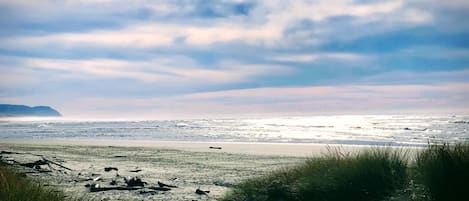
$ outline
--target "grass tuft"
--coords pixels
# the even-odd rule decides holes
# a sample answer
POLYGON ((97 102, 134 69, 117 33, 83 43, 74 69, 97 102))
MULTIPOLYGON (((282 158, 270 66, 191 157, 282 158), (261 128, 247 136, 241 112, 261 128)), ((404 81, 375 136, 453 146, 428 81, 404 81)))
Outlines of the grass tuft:
POLYGON ((417 176, 418 181, 422 183, 427 189, 432 200, 437 201, 452 201, 469 199, 469 142, 454 145, 444 144, 437 144, 429 145, 429 147, 418 155, 416 162, 417 176))
POLYGON ((5 201, 60 201, 69 200, 78 201, 84 199, 72 198, 67 198, 63 192, 59 191, 55 191, 54 189, 45 187, 38 183, 32 181, 19 174, 6 165, 0 162, 0 200, 5 201))
POLYGON ((239 184, 221 200, 227 201, 304 201, 308 200, 323 201, 359 200, 364 201, 380 200, 391 194, 396 190, 404 187, 407 180, 407 162, 402 153, 388 149, 375 149, 362 152, 354 156, 341 154, 340 151, 332 152, 328 155, 321 157, 308 159, 305 163, 299 166, 280 170, 259 178, 250 179, 239 184))

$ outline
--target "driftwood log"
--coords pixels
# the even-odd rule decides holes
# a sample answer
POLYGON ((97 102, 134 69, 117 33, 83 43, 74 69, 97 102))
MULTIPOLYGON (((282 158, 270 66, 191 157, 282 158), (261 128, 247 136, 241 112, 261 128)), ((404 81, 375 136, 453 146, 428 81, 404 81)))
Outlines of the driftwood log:
POLYGON ((147 182, 143 182, 140 178, 136 177, 133 177, 129 178, 124 178, 124 180, 128 187, 140 186, 143 187, 146 183, 147 185, 147 182))
POLYGON ((149 189, 161 191, 167 191, 171 190, 171 188, 163 187, 153 186, 155 187, 148 187, 149 189))
POLYGON ((177 188, 177 186, 173 185, 166 184, 159 181, 157 183, 159 187, 164 187, 173 188, 177 188))
POLYGON ((114 167, 105 167, 104 170, 106 172, 112 171, 113 170, 118 171, 118 168, 114 167))
POLYGON ((211 192, 209 191, 202 190, 198 188, 197 188, 195 192, 196 194, 203 195, 209 195, 207 194, 211 192))
POLYGON ((91 193, 92 192, 99 192, 103 191, 118 190, 138 190, 143 188, 141 187, 132 187, 126 186, 110 187, 96 187, 92 185, 91 185, 89 189, 91 193))
MULTIPOLYGON (((24 153, 19 152, 5 151, 1 150, 3 151, 0 151, 0 155, 7 154, 19 154, 36 156, 40 157, 43 159, 28 163, 20 163, 14 160, 7 160, 15 164, 22 166, 34 169, 39 170, 41 169, 40 165, 48 165, 51 170, 55 169, 53 168, 52 168, 51 164, 70 171, 74 171, 73 170, 61 164, 54 161, 48 159, 44 156, 42 155, 24 152, 24 153)), ((42 170, 44 171, 39 171, 42 172, 50 172, 46 170, 42 170)))

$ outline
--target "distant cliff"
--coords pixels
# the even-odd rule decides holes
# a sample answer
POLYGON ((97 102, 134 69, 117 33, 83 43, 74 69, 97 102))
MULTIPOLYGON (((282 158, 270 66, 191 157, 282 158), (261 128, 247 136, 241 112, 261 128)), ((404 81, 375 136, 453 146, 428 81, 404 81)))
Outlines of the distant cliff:
POLYGON ((57 117, 62 115, 59 112, 48 106, 39 106, 31 107, 23 105, 0 104, 0 117, 19 117, 30 116, 51 117, 57 117))

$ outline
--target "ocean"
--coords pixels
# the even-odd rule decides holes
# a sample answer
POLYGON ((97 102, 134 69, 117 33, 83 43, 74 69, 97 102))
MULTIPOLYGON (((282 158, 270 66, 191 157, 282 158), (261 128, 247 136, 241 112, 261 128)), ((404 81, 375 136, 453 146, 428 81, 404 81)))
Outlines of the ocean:
POLYGON ((0 120, 0 140, 13 139, 76 140, 102 139, 107 140, 146 140, 169 141, 226 142, 303 143, 349 144, 354 145, 378 145, 421 146, 433 142, 455 142, 469 139, 469 115, 446 116, 410 115, 339 115, 337 116, 312 116, 257 118, 232 118, 210 119, 172 120, 116 121, 107 121, 103 120, 97 121, 62 119, 20 120, 4 119, 0 120))

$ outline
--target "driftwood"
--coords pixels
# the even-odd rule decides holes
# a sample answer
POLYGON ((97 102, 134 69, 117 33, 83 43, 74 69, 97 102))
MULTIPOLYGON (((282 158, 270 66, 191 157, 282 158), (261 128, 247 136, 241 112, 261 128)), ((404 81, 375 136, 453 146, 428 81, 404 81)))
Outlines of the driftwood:
POLYGON ((149 194, 153 195, 157 193, 156 191, 151 191, 143 190, 138 193, 143 194, 149 194))
POLYGON ((114 186, 117 185, 117 181, 113 179, 109 184, 114 186))
POLYGON ((198 188, 197 188, 195 192, 196 194, 203 195, 209 195, 207 194, 211 192, 209 191, 205 191, 198 188))
POLYGON ((32 169, 32 171, 27 171, 21 172, 26 174, 31 173, 48 173, 52 172, 52 170, 42 169, 32 169))
POLYGON ((41 164, 42 165, 44 165, 48 164, 48 162, 44 160, 37 160, 37 161, 30 163, 20 163, 19 165, 30 168, 39 169, 40 169, 41 164))
MULTIPOLYGON (((92 192, 98 192, 114 190, 134 190, 147 189, 141 186, 116 186, 106 187, 102 187, 98 184, 86 184, 85 187, 88 187, 91 193, 92 192)), ((172 189, 165 187, 161 187, 155 186, 154 187, 150 187, 146 188, 148 189, 160 191, 169 191, 172 189)))
POLYGON ((133 172, 136 173, 142 171, 141 169, 137 169, 135 170, 129 170, 129 172, 133 172))
MULTIPOLYGON (((73 170, 69 168, 64 166, 61 164, 54 161, 48 159, 44 156, 39 154, 28 153, 26 152, 22 153, 20 152, 6 151, 2 150, 0 153, 0 155, 7 154, 17 154, 30 155, 37 156, 42 158, 42 160, 38 160, 31 163, 20 163, 14 160, 8 160, 10 161, 21 166, 22 166, 35 169, 41 169, 40 166, 43 165, 48 165, 51 170, 55 169, 51 167, 51 164, 55 165, 64 169, 71 171, 73 171, 73 170)), ((46 171, 41 171, 44 172, 46 171)))
POLYGON ((97 181, 101 181, 102 180, 101 176, 99 176, 95 178, 92 180, 96 182, 97 181))
POLYGON ((106 172, 112 171, 113 170, 118 171, 118 168, 114 167, 105 167, 104 170, 106 172))
POLYGON ((208 148, 213 149, 217 149, 221 150, 223 148, 221 147, 211 146, 208 148))
POLYGON ((130 179, 124 178, 124 180, 127 185, 127 186, 131 187, 135 186, 139 186, 143 187, 143 186, 148 183, 147 182, 143 182, 140 178, 136 177, 131 177, 130 179))
POLYGON ((82 179, 75 179, 72 181, 79 182, 91 181, 94 179, 90 178, 84 178, 86 179, 80 178, 82 179))
POLYGON ((70 171, 74 171, 73 170, 67 167, 63 166, 63 165, 53 161, 49 160, 42 156, 41 156, 43 160, 44 160, 49 163, 51 163, 55 165, 70 171))
POLYGON ((99 187, 99 186, 97 187, 93 185, 91 185, 89 189, 91 193, 92 192, 99 192, 103 191, 118 190, 138 190, 143 188, 141 187, 132 187, 126 186, 110 187, 99 187))
POLYGON ((166 184, 159 181, 157 183, 159 186, 160 187, 177 188, 177 186, 173 185, 166 184))
POLYGON ((149 189, 161 191, 170 191, 171 189, 172 188, 162 187, 155 186, 153 187, 148 187, 149 189))
POLYGON ((15 154, 18 152, 6 151, 2 150, 0 153, 1 154, 15 154))
POLYGON ((235 185, 233 184, 228 182, 220 181, 214 181, 213 184, 217 186, 229 187, 233 187, 235 185))

